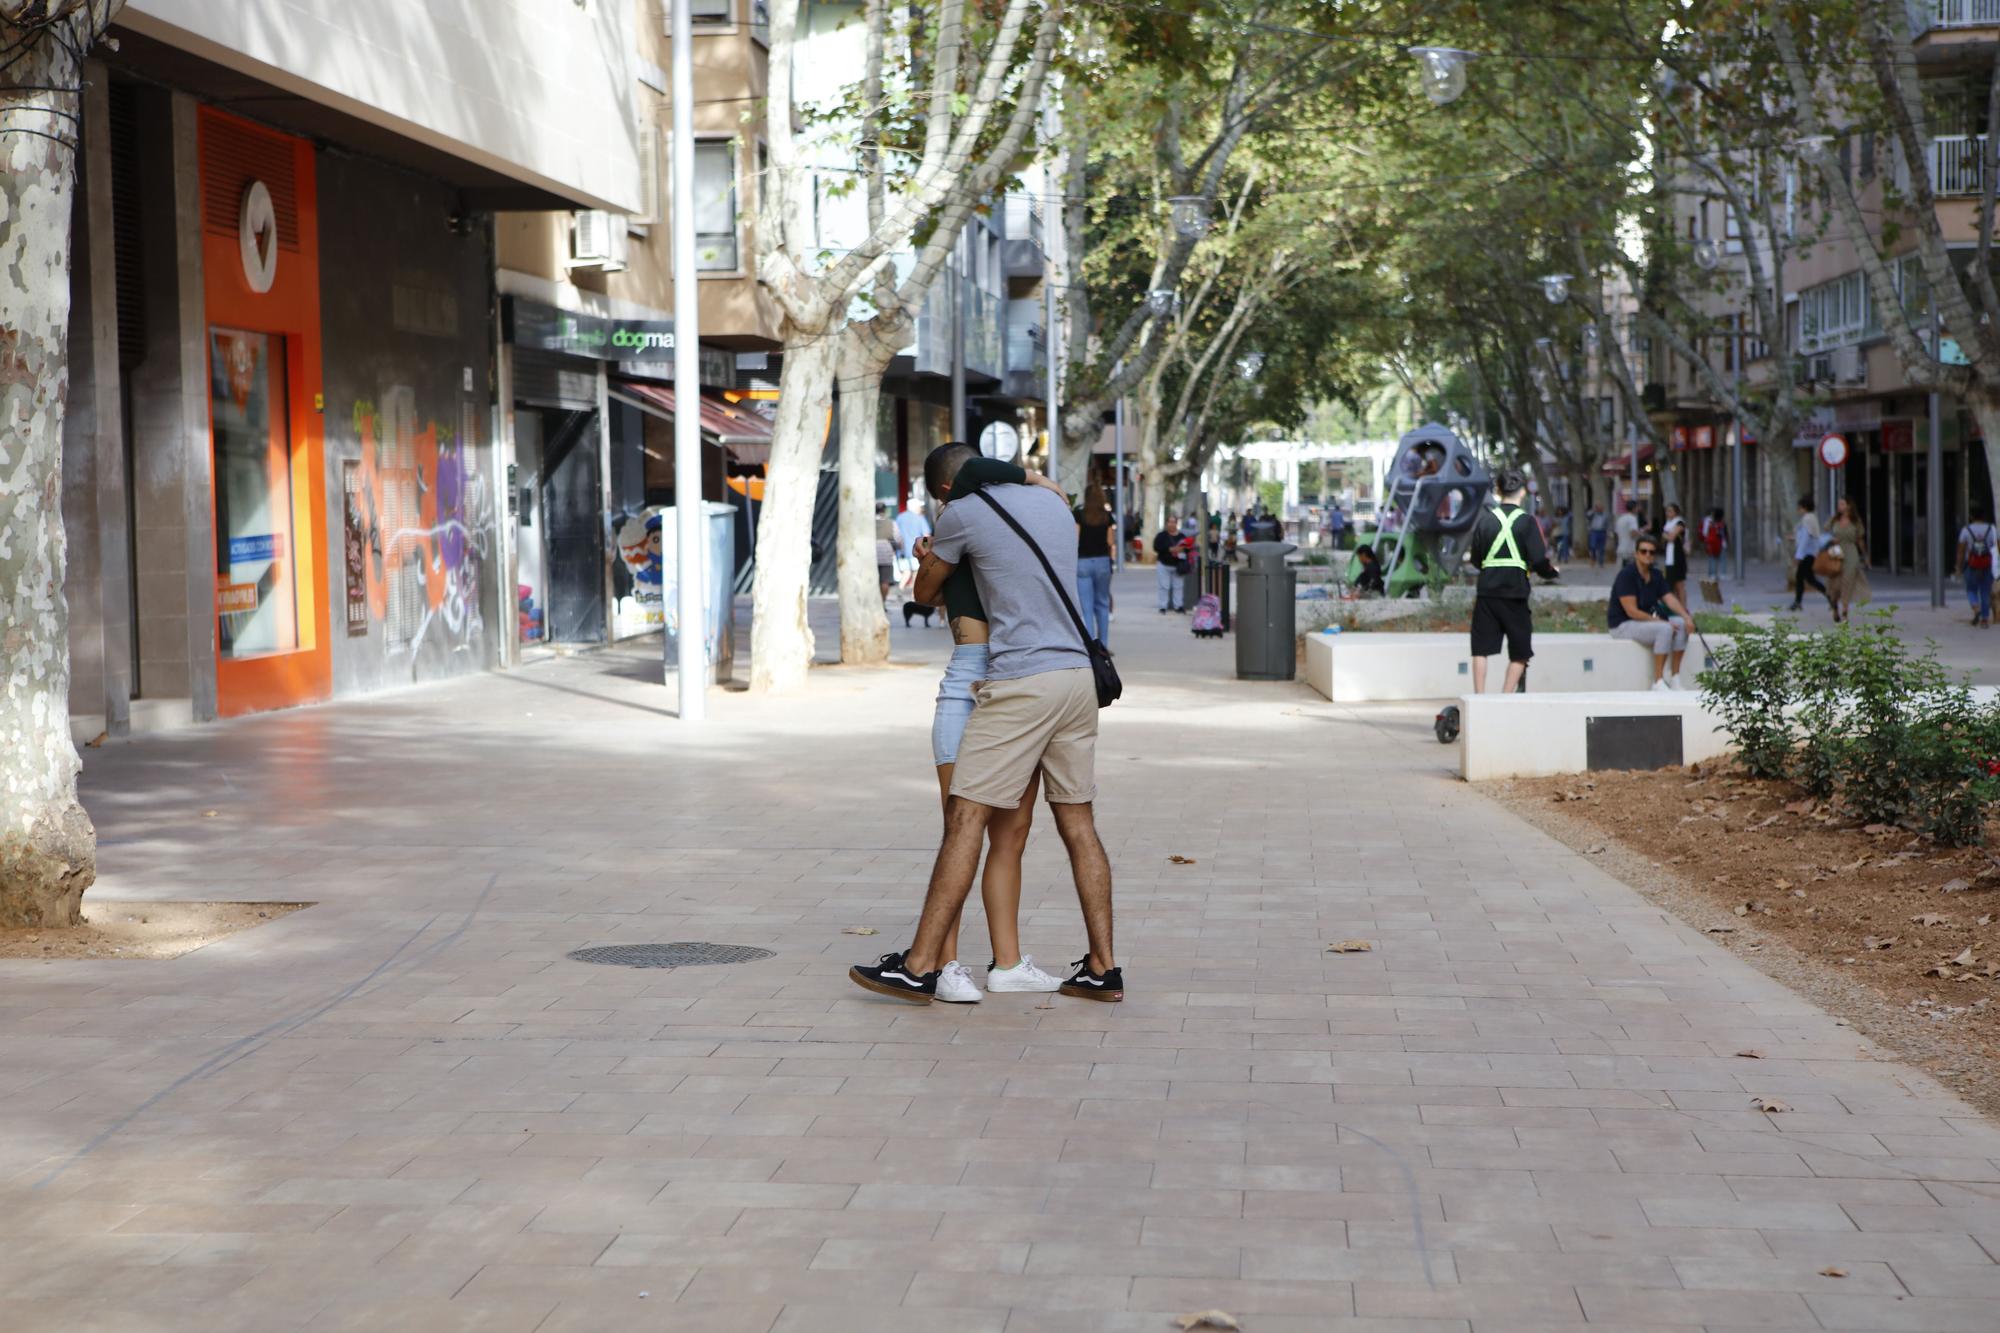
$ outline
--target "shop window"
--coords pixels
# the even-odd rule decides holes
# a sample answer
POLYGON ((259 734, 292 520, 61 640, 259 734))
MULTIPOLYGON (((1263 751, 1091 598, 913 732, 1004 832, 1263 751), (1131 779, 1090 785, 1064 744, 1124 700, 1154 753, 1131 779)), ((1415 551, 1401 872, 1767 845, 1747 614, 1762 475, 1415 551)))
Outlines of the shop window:
POLYGON ((696 266, 700 271, 735 272, 740 266, 737 220, 736 144, 734 140, 698 141, 694 147, 694 221, 696 236, 696 266))
POLYGON ((285 381, 283 337, 213 327, 210 331, 211 414, 213 426, 216 592, 219 653, 226 659, 295 651, 300 647, 295 564, 293 464, 285 381))

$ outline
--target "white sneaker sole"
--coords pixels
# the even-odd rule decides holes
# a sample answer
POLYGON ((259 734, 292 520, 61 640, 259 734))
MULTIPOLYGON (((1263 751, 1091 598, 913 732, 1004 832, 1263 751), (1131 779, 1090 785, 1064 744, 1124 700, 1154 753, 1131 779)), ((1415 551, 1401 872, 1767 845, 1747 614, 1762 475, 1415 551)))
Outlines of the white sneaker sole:
POLYGON ((1062 983, 1059 978, 1049 978, 1046 984, 1026 983, 1013 983, 1003 980, 996 980, 989 974, 987 989, 989 993, 1022 993, 1026 994, 1053 993, 1059 990, 1062 983))

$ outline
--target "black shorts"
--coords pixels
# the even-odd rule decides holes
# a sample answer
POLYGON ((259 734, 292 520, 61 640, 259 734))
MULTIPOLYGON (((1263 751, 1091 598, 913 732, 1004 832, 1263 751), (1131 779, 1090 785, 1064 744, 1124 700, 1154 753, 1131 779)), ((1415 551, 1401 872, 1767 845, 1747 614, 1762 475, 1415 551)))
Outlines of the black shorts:
POLYGON ((1497 654, 1505 642, 1509 661, 1525 663, 1532 659, 1532 617, 1528 601, 1502 598, 1477 597, 1475 601, 1471 625, 1471 655, 1483 658, 1497 654))

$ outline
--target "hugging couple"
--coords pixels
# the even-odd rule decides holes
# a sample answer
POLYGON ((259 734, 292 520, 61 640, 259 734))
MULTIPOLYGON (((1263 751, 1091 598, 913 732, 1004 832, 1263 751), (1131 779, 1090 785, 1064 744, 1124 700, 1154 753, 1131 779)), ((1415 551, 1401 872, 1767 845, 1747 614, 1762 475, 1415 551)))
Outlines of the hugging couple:
POLYGON ((944 833, 913 942, 908 949, 850 969, 850 980, 867 990, 915 1003, 980 1001, 982 992, 956 956, 961 912, 987 844, 982 892, 993 948, 986 989, 996 992, 1055 992, 1104 1001, 1123 1000, 1123 977, 1112 954, 1112 869, 1093 825, 1094 758, 1099 694, 1080 619, 1066 590, 1076 586, 1077 525, 1059 485, 1012 464, 986 459, 966 443, 946 443, 928 454, 923 471, 929 493, 943 505, 933 538, 916 541, 915 601, 945 608, 956 646, 938 695, 931 742, 944 802, 944 833), (1065 981, 1040 970, 1019 948, 1018 918, 1023 856, 1038 786, 1047 800, 1069 857, 1087 931, 1088 951, 1065 981))

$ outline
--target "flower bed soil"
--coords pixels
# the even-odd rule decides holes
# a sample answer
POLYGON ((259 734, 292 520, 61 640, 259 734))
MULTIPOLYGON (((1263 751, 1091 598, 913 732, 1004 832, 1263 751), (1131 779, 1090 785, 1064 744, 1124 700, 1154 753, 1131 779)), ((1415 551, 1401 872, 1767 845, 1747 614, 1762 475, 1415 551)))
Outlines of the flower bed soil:
MULTIPOLYGON (((1920 1065, 1990 1113, 2000 1113, 2000 862, 1984 848, 1944 848, 1900 828, 1855 824, 1829 803, 1813 801, 1788 784, 1748 779, 1730 767, 1710 765, 1654 772, 1606 773, 1496 783, 1491 792, 1512 808, 1771 975, 1804 993, 1898 1055, 1920 1065)), ((2000 842, 2000 819, 1989 823, 1988 847, 2000 842)))

